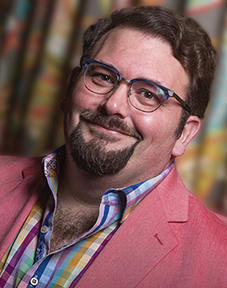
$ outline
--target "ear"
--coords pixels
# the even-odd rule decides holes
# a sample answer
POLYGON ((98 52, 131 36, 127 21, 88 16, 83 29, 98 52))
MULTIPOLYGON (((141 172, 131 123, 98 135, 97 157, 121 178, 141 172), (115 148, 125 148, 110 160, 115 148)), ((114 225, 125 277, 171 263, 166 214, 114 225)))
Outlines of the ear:
POLYGON ((172 153, 173 156, 176 157, 182 156, 185 152, 187 146, 192 140, 198 132, 200 128, 201 124, 201 123, 200 119, 196 116, 190 116, 187 121, 185 125, 182 133, 180 137, 181 138, 178 138, 173 148, 172 153))
POLYGON ((64 112, 65 110, 67 101, 74 83, 80 72, 81 72, 81 68, 79 67, 75 67, 71 72, 67 80, 66 90, 65 93, 64 98, 60 101, 59 106, 61 111, 64 112))

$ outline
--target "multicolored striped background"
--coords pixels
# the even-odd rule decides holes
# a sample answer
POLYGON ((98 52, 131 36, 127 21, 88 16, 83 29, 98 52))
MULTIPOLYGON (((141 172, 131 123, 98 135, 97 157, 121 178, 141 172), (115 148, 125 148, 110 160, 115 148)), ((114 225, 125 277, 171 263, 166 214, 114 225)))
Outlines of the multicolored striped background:
POLYGON ((186 185, 192 191, 208 206, 222 213, 227 213, 227 172, 227 40, 227 5, 225 0, 144 0, 138 1, 126 0, 12 0, 1 0, 0 5, 0 153, 30 156, 44 154, 59 146, 64 142, 62 128, 62 116, 57 106, 64 93, 64 89, 68 73, 78 62, 81 51, 81 41, 84 30, 98 18, 107 15, 114 9, 128 6, 145 5, 161 5, 183 13, 196 19, 205 29, 209 34, 219 54, 219 63, 213 87, 211 102, 200 133, 189 146, 186 154, 177 161, 178 167, 186 185))

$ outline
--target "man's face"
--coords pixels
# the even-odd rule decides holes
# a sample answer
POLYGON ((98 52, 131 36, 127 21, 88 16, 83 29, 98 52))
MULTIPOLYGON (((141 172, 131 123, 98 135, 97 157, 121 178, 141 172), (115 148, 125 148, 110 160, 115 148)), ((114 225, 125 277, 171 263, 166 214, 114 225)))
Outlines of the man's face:
MULTIPOLYGON (((145 113, 135 109, 130 103, 127 96, 129 86, 127 82, 121 82, 119 87, 114 93, 100 96, 89 91, 83 84, 83 77, 84 71, 82 71, 76 81, 65 108, 65 125, 66 147, 68 154, 76 158, 77 164, 86 162, 79 167, 95 174, 114 174, 138 181, 142 181, 155 176, 164 170, 172 161, 174 156, 178 156, 182 153, 177 149, 177 141, 175 133, 179 124, 182 106, 173 98, 168 99, 155 111, 151 113, 145 113), (83 166, 90 158, 92 162, 96 161, 95 167, 101 166, 102 173, 97 173, 83 166), (79 154, 83 153, 87 156, 82 155, 81 159, 79 154), (116 168, 108 170, 110 166, 116 168)), ((114 29, 109 35, 100 49, 94 52, 92 59, 111 65, 121 73, 122 77, 127 79, 142 78, 156 82, 172 90, 184 100, 186 87, 189 83, 189 78, 181 65, 172 55, 171 47, 166 43, 156 38, 144 35, 139 31, 131 29, 114 29)), ((88 163, 89 168, 93 163, 88 163)))

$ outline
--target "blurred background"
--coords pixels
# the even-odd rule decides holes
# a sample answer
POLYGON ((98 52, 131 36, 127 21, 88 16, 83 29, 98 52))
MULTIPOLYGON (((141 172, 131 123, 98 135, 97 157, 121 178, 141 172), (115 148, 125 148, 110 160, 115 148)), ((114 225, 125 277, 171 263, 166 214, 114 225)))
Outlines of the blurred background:
POLYGON ((109 15, 112 10, 129 6, 146 5, 161 5, 196 19, 209 34, 219 56, 219 62, 212 91, 211 99, 201 131, 189 146, 185 155, 177 160, 178 169, 187 187, 208 207, 223 214, 227 214, 227 57, 227 3, 223 0, 148 0, 141 1, 123 0, 0 0, 0 154, 8 154, 28 157, 46 154, 64 143, 62 127, 62 115, 58 107, 60 99, 63 98, 66 81, 71 69, 78 64, 81 53, 82 36, 85 29, 97 19, 109 15))

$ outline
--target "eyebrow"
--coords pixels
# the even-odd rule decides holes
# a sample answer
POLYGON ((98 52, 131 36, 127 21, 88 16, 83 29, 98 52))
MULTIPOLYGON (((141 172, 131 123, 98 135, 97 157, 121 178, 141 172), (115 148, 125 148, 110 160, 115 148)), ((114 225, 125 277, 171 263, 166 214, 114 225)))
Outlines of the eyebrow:
MULTIPOLYGON (((160 82, 160 81, 147 78, 141 77, 135 77, 137 78, 133 78, 133 79, 137 79, 146 80, 156 83, 164 87, 166 86, 164 85, 160 82)), ((99 61, 99 62, 109 66, 110 67, 116 70, 121 76, 121 74, 117 68, 111 64, 109 63, 103 62, 102 60, 98 60, 94 59, 94 60, 99 61)), ((132 79, 128 79, 128 80, 132 80, 132 79)))
MULTIPOLYGON (((116 70, 120 73, 117 68, 112 65, 112 64, 104 62, 101 60, 97 60, 95 61, 99 61, 99 62, 109 66, 110 67, 116 70)), ((95 60, 95 59, 94 58, 94 60, 95 60)))

